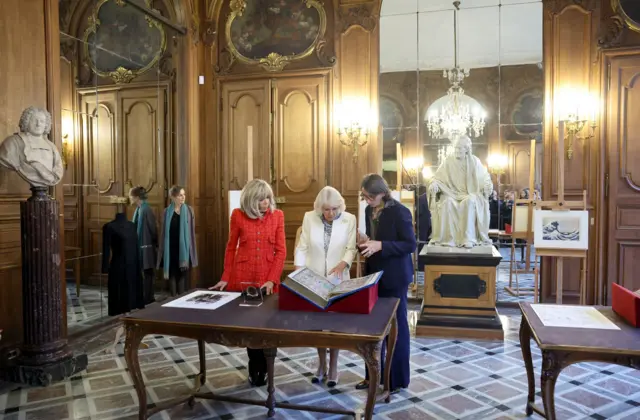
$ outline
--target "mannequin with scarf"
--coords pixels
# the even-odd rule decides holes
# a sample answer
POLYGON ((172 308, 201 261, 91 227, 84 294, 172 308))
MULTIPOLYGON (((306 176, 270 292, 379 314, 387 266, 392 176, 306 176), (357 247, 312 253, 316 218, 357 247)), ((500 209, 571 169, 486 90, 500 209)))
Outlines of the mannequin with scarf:
POLYGON ((133 218, 133 222, 136 226, 140 251, 140 257, 141 267, 143 271, 144 279, 143 287, 144 291, 144 299, 146 304, 152 303, 155 300, 154 295, 154 275, 156 263, 158 238, 156 220, 154 213, 147 203, 147 191, 143 186, 138 186, 131 189, 129 193, 129 197, 130 203, 136 207, 133 218))
POLYGON ((174 186, 168 191, 172 202, 164 211, 163 224, 160 233, 158 267, 162 266, 164 278, 169 281, 172 296, 184 293, 188 287, 188 273, 190 268, 198 266, 195 237, 195 222, 193 210, 185 203, 186 197, 184 188, 180 186, 174 186))
POLYGON ((492 244, 488 234, 490 219, 490 214, 488 198, 493 190, 493 185, 489 173, 477 157, 471 154, 471 141, 468 136, 463 135, 456 138, 454 144, 454 153, 446 158, 442 165, 437 170, 429 185, 429 207, 432 213, 432 234, 430 245, 471 248, 475 246, 492 244))

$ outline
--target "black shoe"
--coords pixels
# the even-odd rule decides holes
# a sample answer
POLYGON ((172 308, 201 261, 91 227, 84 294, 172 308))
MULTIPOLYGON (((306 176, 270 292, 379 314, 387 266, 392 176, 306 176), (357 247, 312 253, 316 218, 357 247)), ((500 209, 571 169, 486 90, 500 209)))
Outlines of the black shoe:
POLYGON ((355 389, 358 390, 364 390, 369 388, 369 381, 367 380, 363 380, 355 386, 355 389))
POLYGON ((250 374, 248 380, 249 378, 249 383, 254 387, 260 387, 266 385, 266 374, 262 373, 257 373, 253 374, 250 374))

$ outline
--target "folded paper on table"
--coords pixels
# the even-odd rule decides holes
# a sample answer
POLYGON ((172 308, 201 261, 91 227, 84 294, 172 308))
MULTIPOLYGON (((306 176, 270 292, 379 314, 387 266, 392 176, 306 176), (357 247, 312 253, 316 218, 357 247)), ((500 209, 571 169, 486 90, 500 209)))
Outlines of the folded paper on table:
MULTIPOLYGON (((376 286, 383 272, 374 273, 363 277, 344 280, 336 285, 330 280, 318 274, 307 268, 302 268, 290 274, 282 283, 281 295, 285 289, 310 303, 321 310, 325 310, 333 304, 359 292, 376 286)), ((285 302, 288 297, 285 291, 285 302)))
POLYGON ((575 328, 590 329, 618 330, 621 329, 595 308, 590 306, 553 305, 551 304, 532 304, 531 307, 545 327, 575 328))
POLYGON ((633 292, 613 282, 612 287, 612 310, 621 317, 625 319, 629 324, 637 328, 640 327, 640 296, 637 292, 633 292))

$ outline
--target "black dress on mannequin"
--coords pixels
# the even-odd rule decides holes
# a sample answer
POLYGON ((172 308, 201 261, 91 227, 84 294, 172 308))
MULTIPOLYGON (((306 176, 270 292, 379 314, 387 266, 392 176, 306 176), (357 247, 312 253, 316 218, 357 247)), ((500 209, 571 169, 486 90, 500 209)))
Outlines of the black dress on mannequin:
POLYGON ((103 250, 102 273, 108 273, 108 316, 114 316, 129 312, 134 309, 140 309, 145 308, 143 286, 143 282, 137 232, 135 224, 128 220, 125 213, 117 213, 115 219, 103 226, 103 250))

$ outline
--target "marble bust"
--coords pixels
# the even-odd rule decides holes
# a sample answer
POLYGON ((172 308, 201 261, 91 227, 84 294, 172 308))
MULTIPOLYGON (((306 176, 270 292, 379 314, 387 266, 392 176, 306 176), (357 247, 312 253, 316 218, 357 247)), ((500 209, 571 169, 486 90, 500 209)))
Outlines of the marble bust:
POLYGON ((0 145, 0 166, 16 172, 33 187, 50 187, 59 183, 63 175, 63 166, 61 157, 57 148, 48 138, 51 128, 51 116, 47 110, 31 106, 24 110, 20 118, 19 125, 20 132, 7 137, 0 145))
POLYGON ((447 157, 438 169, 430 182, 428 192, 429 206, 432 213, 432 234, 429 245, 448 247, 472 248, 476 246, 491 245, 488 233, 490 221, 490 214, 488 198, 493 190, 493 185, 489 173, 477 157, 471 154, 471 141, 469 137, 464 135, 454 139, 454 153, 447 157))

